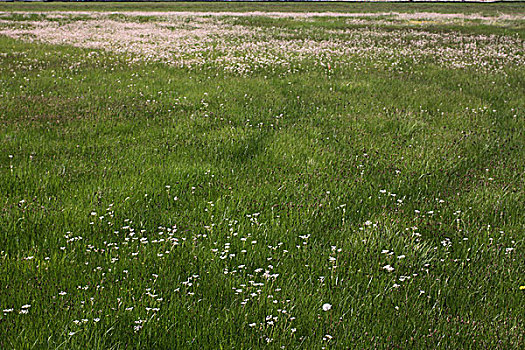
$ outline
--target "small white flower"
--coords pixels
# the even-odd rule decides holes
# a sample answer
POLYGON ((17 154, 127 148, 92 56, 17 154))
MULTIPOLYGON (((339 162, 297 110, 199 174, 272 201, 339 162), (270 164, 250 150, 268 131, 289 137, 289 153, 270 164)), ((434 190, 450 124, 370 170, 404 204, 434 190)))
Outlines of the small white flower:
POLYGON ((382 269, 388 270, 386 271, 390 272, 394 271, 394 268, 390 265, 386 265, 382 267, 384 268, 382 269))
POLYGON ((332 305, 328 303, 326 303, 322 305, 323 312, 324 311, 329 311, 332 307, 332 305))

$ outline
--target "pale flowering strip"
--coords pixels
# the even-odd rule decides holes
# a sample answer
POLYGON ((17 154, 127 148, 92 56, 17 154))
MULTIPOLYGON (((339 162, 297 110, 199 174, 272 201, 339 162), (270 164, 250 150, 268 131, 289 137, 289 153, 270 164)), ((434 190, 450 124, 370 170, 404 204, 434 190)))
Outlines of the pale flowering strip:
MULTIPOLYGON (((487 16, 480 14, 448 13, 424 12, 405 13, 393 12, 361 12, 350 13, 338 12, 300 12, 248 11, 244 12, 226 11, 221 12, 201 11, 167 11, 163 12, 153 11, 123 11, 119 12, 127 16, 156 17, 162 17, 166 18, 175 17, 227 17, 225 16, 243 17, 262 16, 274 18, 304 18, 327 17, 362 18, 390 17, 394 19, 407 20, 440 20, 444 21, 457 20, 478 20, 491 22, 525 20, 525 14, 500 14, 496 16, 487 16)), ((115 14, 115 12, 109 12, 99 11, 95 12, 87 11, 56 11, 52 12, 26 11, 18 11, 6 12, 0 11, 0 16, 12 14, 31 14, 44 15, 50 18, 67 18, 72 15, 77 16, 89 16, 93 18, 100 18, 115 14)))
MULTIPOLYGON (((130 54, 138 60, 158 61, 181 67, 200 67, 206 65, 216 65, 227 71, 245 74, 255 70, 279 67, 286 69, 293 69, 305 60, 321 66, 330 61, 334 65, 354 64, 364 59, 379 65, 389 65, 394 68, 405 61, 412 63, 433 62, 448 68, 460 68, 471 67, 481 71, 499 70, 507 65, 518 67, 525 65, 525 41, 516 36, 472 35, 457 33, 434 33, 404 27, 394 31, 361 28, 344 30, 328 30, 323 28, 291 29, 280 29, 277 34, 273 29, 233 24, 232 12, 227 14, 197 13, 144 13, 107 14, 83 12, 84 18, 75 21, 28 20, 21 26, 5 14, 0 14, 0 34, 23 40, 36 41, 52 44, 64 44, 124 54, 130 54), (144 16, 157 16, 154 21, 139 22, 132 19, 139 15, 144 16), (322 39, 316 39, 315 33, 322 34, 322 39)), ((395 14, 399 19, 430 18, 446 19, 471 18, 467 15, 426 14, 395 14)), ((307 19, 314 15, 282 13, 278 15, 307 19)), ((67 19, 68 12, 45 15, 50 19, 54 16, 67 19)), ((235 16, 248 16, 236 12, 235 16)), ((277 15, 260 13, 265 16, 277 15)), ((316 14, 326 16, 326 12, 316 14)))

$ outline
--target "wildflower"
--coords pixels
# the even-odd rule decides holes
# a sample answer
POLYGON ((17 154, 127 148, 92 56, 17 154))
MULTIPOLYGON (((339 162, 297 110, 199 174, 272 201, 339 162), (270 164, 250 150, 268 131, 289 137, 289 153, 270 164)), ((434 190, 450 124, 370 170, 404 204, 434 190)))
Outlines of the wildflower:
POLYGON ((326 303, 322 305, 323 312, 324 310, 325 312, 330 310, 332 307, 332 305, 328 303, 326 303))
MULTIPOLYGON (((521 290, 525 290, 525 285, 523 285, 518 288, 521 290)), ((5 310, 4 309, 4 311, 5 311, 5 310)))
POLYGON ((395 271, 394 270, 394 268, 390 265, 386 265, 382 267, 384 268, 383 269, 388 271, 389 272, 395 271))

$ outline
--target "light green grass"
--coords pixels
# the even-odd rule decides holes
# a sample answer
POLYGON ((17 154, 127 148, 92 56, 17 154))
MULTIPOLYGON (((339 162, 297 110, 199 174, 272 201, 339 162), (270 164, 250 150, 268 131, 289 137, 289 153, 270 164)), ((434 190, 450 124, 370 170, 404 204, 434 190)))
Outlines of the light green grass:
MULTIPOLYGON (((445 68, 434 62, 404 65, 401 70, 357 58, 360 70, 336 66, 330 69, 304 61, 302 69, 291 73, 279 67, 243 75, 225 72, 217 66, 186 69, 153 62, 130 62, 128 57, 85 49, 23 42, 0 36, 0 348, 136 349, 223 348, 523 348, 524 276, 525 67, 509 66, 490 72, 445 68)), ((522 29, 471 25, 464 30, 476 34, 494 30, 495 35, 523 36, 522 29)), ((316 26, 331 28, 337 20, 321 19, 305 25, 303 36, 316 26)), ((272 19, 233 19, 246 26, 265 27, 272 19)), ((456 34, 456 27, 433 29, 456 34)))
POLYGON ((0 11, 210 11, 214 12, 231 11, 249 12, 253 11, 274 12, 341 12, 346 13, 359 12, 405 12, 409 13, 416 12, 461 13, 477 13, 488 15, 525 13, 525 6, 523 2, 467 3, 455 2, 449 3, 412 3, 408 2, 404 3, 378 2, 374 3, 360 2, 259 2, 186 2, 181 1, 151 2, 72 2, 26 3, 22 2, 0 3, 0 11))

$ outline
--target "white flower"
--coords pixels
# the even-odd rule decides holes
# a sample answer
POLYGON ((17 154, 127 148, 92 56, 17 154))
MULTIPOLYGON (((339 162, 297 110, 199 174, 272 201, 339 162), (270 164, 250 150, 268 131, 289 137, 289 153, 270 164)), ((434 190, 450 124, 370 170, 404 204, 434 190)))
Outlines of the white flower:
POLYGON ((32 306, 29 304, 25 304, 27 305, 24 305, 20 308, 25 309, 29 308, 32 306))
POLYGON ((322 305, 323 312, 324 311, 329 311, 332 307, 332 305, 328 303, 326 303, 322 305))
POLYGON ((386 271, 390 272, 394 271, 394 268, 390 265, 386 265, 382 267, 384 268, 382 269, 388 270, 386 271))

